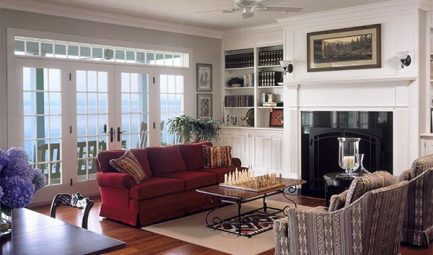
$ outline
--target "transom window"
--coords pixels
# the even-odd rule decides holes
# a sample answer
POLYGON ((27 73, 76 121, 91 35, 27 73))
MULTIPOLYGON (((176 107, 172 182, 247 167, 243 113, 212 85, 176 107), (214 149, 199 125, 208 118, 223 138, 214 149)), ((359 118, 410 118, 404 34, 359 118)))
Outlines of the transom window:
POLYGON ((85 60, 103 62, 116 62, 140 65, 148 65, 174 67, 189 67, 189 54, 179 52, 157 51, 142 49, 129 48, 110 46, 105 45, 87 44, 46 39, 15 36, 15 55, 33 56, 49 58, 55 58, 77 60, 85 60))

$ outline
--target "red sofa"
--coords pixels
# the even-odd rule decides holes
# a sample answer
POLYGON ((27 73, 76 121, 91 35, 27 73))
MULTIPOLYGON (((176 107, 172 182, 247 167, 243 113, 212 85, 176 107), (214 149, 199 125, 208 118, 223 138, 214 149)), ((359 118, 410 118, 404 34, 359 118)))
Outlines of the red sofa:
POLYGON ((123 155, 124 150, 105 151, 98 154, 96 159, 97 171, 96 177, 101 197, 101 205, 100 216, 136 226, 144 226, 157 222, 182 216, 207 209, 213 206, 206 200, 204 195, 194 190, 200 187, 214 185, 224 180, 224 174, 232 171, 237 167, 241 166, 240 160, 234 157, 232 167, 218 168, 204 168, 203 144, 213 145, 209 143, 198 143, 160 147, 151 147, 143 149, 135 149, 131 150, 138 160, 146 174, 150 177, 137 184, 129 174, 117 172, 109 163, 110 159, 117 158, 123 155))

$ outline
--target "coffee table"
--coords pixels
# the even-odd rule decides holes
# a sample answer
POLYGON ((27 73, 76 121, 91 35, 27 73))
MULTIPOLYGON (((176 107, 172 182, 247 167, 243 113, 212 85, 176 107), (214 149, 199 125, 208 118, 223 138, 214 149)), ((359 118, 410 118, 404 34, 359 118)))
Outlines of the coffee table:
MULTIPOLYGON (((287 179, 283 178, 282 181, 285 186, 273 188, 258 192, 250 191, 218 186, 220 185, 215 185, 196 189, 197 192, 205 194, 210 203, 214 203, 215 207, 208 212, 206 216, 206 226, 210 228, 231 233, 233 232, 220 227, 225 223, 236 221, 237 225, 237 235, 251 237, 259 233, 249 233, 246 234, 242 232, 243 226, 249 222, 246 216, 252 213, 256 213, 264 218, 267 217, 282 213, 286 215, 285 210, 290 206, 286 206, 283 208, 277 208, 269 207, 266 202, 266 198, 277 194, 281 194, 297 208, 297 203, 287 196, 288 193, 295 193, 297 189, 297 186, 306 183, 305 181, 296 179, 287 179), (224 204, 232 204, 237 205, 237 215, 224 219, 214 216, 210 222, 210 215, 224 204), (263 207, 242 213, 241 210, 243 204, 249 202, 260 199, 263 199, 263 207)), ((260 233, 272 229, 272 227, 260 232, 260 233)))

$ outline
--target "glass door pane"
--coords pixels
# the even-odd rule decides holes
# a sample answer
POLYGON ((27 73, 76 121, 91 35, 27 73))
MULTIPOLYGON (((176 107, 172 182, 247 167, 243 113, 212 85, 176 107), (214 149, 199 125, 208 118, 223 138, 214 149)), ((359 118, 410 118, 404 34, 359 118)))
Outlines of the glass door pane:
POLYGON ((79 181, 95 179, 96 169, 95 159, 98 153, 107 149, 110 129, 108 121, 109 116, 108 109, 108 71, 86 70, 76 70, 76 106, 77 154, 77 173, 79 181))
POLYGON ((61 75, 61 69, 47 68, 23 67, 22 77, 24 132, 24 149, 29 155, 29 160, 33 167, 40 168, 47 177, 47 185, 62 184, 62 157, 61 153, 62 143, 62 126, 61 122, 62 118, 61 75))
POLYGON ((121 72, 121 117, 122 141, 121 145, 123 149, 142 148, 149 146, 149 140, 150 121, 149 117, 150 113, 149 94, 149 74, 139 73, 121 72))
POLYGON ((175 144, 177 141, 177 136, 168 133, 168 120, 174 117, 184 114, 184 76, 182 75, 161 74, 159 77, 160 87, 160 114, 161 136, 161 145, 166 145, 175 144))

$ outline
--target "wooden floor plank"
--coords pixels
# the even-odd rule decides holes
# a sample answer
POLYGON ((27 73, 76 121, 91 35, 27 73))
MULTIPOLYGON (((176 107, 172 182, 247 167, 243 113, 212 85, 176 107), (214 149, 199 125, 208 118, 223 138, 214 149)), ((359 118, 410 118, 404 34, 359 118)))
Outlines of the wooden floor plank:
MULTIPOLYGON (((177 255, 220 255, 224 253, 186 242, 161 235, 146 231, 113 221, 99 217, 100 203, 100 199, 95 199, 95 204, 89 216, 89 230, 109 236, 123 241, 127 243, 127 248, 109 254, 135 255, 148 254, 177 255)), ((80 227, 81 223, 82 211, 66 207, 60 207, 57 211, 57 218, 80 227)), ((326 202, 322 199, 293 195, 288 196, 298 204, 308 206, 324 206, 326 202)), ((429 248, 423 249, 405 246, 401 248, 402 255, 433 255, 433 244, 429 248)), ((49 206, 46 206, 32 209, 44 214, 49 215, 49 206)), ((272 200, 283 201, 288 201, 281 195, 276 195, 271 198, 272 200)), ((274 254, 274 249, 260 254, 263 255, 270 255, 274 254)))

